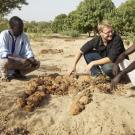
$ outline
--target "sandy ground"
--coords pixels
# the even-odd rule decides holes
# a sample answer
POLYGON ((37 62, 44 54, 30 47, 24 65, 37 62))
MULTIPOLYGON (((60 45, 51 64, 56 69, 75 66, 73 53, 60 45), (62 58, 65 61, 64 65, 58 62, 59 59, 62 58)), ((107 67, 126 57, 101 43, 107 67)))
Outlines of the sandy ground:
MULTIPOLYGON (((80 39, 60 38, 44 38, 41 40, 31 41, 32 47, 36 57, 41 61, 41 66, 38 70, 28 74, 26 80, 18 80, 14 79, 7 83, 0 82, 0 135, 19 135, 17 134, 25 135, 29 134, 32 135, 135 135, 135 97, 127 98, 122 95, 132 86, 130 83, 122 86, 122 92, 118 92, 116 91, 111 94, 107 94, 103 92, 94 91, 92 94, 92 101, 86 105, 84 110, 79 114, 74 116, 69 113, 69 109, 71 105, 72 101, 72 97, 68 95, 61 96, 55 95, 51 95, 47 98, 45 98, 41 106, 37 107, 33 112, 27 112, 17 108, 16 103, 16 99, 20 94, 26 90, 26 86, 29 80, 33 79, 39 75, 54 73, 58 73, 62 75, 67 74, 68 69, 71 68, 73 61, 75 55, 81 46, 89 39, 85 38, 80 39)), ((78 73, 84 73, 84 66, 86 65, 82 57, 77 68, 78 73)))

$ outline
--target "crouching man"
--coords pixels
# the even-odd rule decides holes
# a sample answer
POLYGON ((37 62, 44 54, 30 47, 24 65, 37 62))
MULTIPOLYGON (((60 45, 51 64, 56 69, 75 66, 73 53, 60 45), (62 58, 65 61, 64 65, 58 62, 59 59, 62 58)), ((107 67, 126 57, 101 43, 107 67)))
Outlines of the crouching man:
POLYGON ((4 81, 9 81, 9 74, 11 74, 15 77, 20 78, 24 77, 24 75, 33 71, 38 68, 39 68, 40 64, 40 62, 35 59, 31 48, 30 45, 29 40, 27 36, 23 31, 24 24, 23 23, 22 19, 16 16, 13 16, 9 21, 9 23, 10 29, 5 30, 0 33, 0 64, 1 80, 4 81))
POLYGON ((117 33, 113 31, 113 29, 111 25, 108 21, 103 21, 98 25, 98 29, 99 35, 95 37, 94 38, 83 45, 77 54, 73 63, 71 70, 69 70, 69 74, 76 72, 76 68, 77 64, 82 56, 84 56, 85 62, 86 60, 87 65, 85 68, 89 73, 90 71, 91 76, 98 76, 103 73, 110 77, 111 78, 113 78, 112 69, 113 64, 117 58, 121 53, 125 51, 125 50, 122 39, 121 38, 117 33))

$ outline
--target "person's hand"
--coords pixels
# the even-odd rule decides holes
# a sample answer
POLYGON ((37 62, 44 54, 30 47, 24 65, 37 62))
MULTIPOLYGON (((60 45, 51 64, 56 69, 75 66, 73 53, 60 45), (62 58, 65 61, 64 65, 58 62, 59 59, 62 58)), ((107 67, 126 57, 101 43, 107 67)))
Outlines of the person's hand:
POLYGON ((118 74, 120 70, 118 65, 116 64, 114 64, 113 67, 112 72, 114 76, 118 75, 118 74))
POLYGON ((38 61, 34 58, 30 58, 26 60, 32 64, 32 67, 39 67, 40 66, 40 62, 38 61))
POLYGON ((76 66, 74 66, 68 71, 68 75, 70 75, 74 73, 76 73, 76 66))
POLYGON ((86 72, 89 72, 94 65, 94 63, 92 62, 88 64, 85 69, 86 72))
POLYGON ((40 62, 36 60, 32 65, 33 67, 38 68, 40 66, 40 62))
POLYGON ((117 84, 120 82, 122 75, 120 72, 117 76, 112 79, 111 84, 111 90, 115 90, 117 88, 117 84))

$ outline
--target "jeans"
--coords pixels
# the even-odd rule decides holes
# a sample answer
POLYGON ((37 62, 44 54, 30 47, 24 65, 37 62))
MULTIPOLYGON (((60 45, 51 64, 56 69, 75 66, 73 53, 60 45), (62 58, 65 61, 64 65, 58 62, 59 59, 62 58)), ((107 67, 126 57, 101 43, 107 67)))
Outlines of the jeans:
MULTIPOLYGON (((108 64, 93 66, 91 69, 91 75, 93 76, 97 76, 103 73, 104 73, 111 78, 113 78, 112 70, 113 64, 114 63, 110 63, 108 64)), ((92 52, 85 54, 84 57, 87 64, 88 64, 93 61, 96 60, 102 59, 102 58, 97 52, 93 51, 92 52)))

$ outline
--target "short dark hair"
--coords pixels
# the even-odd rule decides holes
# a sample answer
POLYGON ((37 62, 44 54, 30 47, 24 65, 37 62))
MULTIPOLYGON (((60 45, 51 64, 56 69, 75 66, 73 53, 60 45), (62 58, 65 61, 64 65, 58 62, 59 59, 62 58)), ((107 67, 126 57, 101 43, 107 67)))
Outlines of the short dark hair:
POLYGON ((22 26, 23 26, 23 20, 17 16, 14 16, 10 18, 9 23, 10 27, 13 28, 17 25, 22 26))

